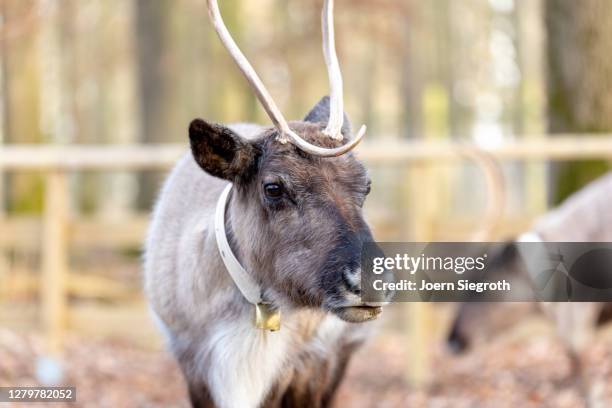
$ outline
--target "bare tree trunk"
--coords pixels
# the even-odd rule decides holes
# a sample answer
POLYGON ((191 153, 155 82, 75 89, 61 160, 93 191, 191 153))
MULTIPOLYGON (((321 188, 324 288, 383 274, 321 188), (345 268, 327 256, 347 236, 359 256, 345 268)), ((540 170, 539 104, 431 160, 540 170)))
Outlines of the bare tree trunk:
MULTIPOLYGON (((548 101, 549 129, 550 133, 585 132, 591 133, 612 131, 612 94, 610 90, 612 83, 612 61, 609 57, 609 51, 612 44, 612 25, 608 24, 612 16, 612 10, 609 0, 546 0, 546 25, 548 36, 548 101)), ((607 163, 600 161, 561 164, 556 167, 552 177, 556 188, 553 198, 558 202, 587 182, 605 172, 610 167, 607 163)))
MULTIPOLYGON (((39 123, 39 102, 38 51, 36 42, 38 29, 37 21, 39 17, 37 0, 3 2, 3 27, 5 35, 4 44, 5 71, 7 88, 5 89, 7 118, 11 117, 7 124, 6 142, 35 143, 42 140, 39 123)), ((9 208, 22 212, 33 212, 40 211, 42 202, 43 187, 41 177, 37 175, 17 174, 8 176, 7 191, 9 195, 9 208)))
MULTIPOLYGON (((116 24, 107 24, 108 29, 102 31, 103 42, 109 44, 119 44, 114 47, 109 47, 108 54, 105 59, 110 64, 104 76, 104 122, 108 124, 105 133, 105 141, 114 144, 130 144, 136 142, 139 136, 138 105, 139 100, 136 73, 137 67, 135 54, 136 50, 136 44, 131 35, 131 26, 134 20, 135 6, 133 2, 122 0, 106 1, 102 4, 103 12, 102 16, 105 21, 114 21, 116 24)), ((112 174, 106 174, 102 176, 103 183, 100 187, 101 198, 100 209, 103 216, 110 218, 120 218, 128 215, 135 201, 138 190, 136 176, 131 172, 116 172, 112 174)))
MULTIPOLYGON (((418 18, 413 18, 412 14, 404 11, 402 18, 406 22, 403 26, 400 34, 405 45, 401 50, 401 86, 402 100, 404 104, 402 118, 400 125, 400 130, 403 137, 414 139, 418 138, 422 136, 422 93, 423 75, 419 61, 423 52, 418 46, 422 36, 422 28, 418 23, 418 18)), ((405 7, 415 13, 421 12, 413 0, 405 7)))
MULTIPOLYGON (((542 137, 546 130, 546 116, 545 51, 545 28, 542 23, 544 16, 544 0, 539 0, 516 3, 517 47, 518 53, 517 61, 520 67, 521 77, 516 103, 515 124, 515 133, 531 138, 542 137)), ((548 166, 543 162, 530 161, 522 164, 523 201, 526 212, 532 214, 537 214, 545 212, 548 202, 548 188, 541 188, 547 186, 548 176, 548 166)))
MULTIPOLYGON (((0 30, 0 150, 6 139, 6 128, 7 124, 6 117, 6 87, 5 44, 4 30, 0 30)), ((7 199, 6 190, 6 174, 0 171, 0 223, 5 218, 6 214, 7 199)), ((6 251, 0 250, 0 281, 7 281, 9 266, 8 257, 6 251)), ((5 2, 0 2, 0 19, 5 22, 5 2)))
MULTIPOLYGON (((6 115, 7 110, 6 101, 6 67, 5 48, 6 46, 5 41, 4 30, 0 30, 0 149, 6 140, 6 130, 7 126, 6 115)), ((6 175, 4 173, 0 173, 0 217, 2 217, 5 211, 7 198, 5 192, 6 175)), ((5 22, 5 2, 0 2, 0 19, 5 22)))
MULTIPOLYGON (((168 61, 165 61, 170 45, 167 40, 169 39, 171 2, 163 0, 137 0, 136 9, 135 23, 138 47, 139 93, 141 104, 140 125, 142 137, 141 143, 159 143, 168 137, 169 129, 166 110, 172 78, 168 70, 168 61)), ((160 178, 153 175, 144 175, 140 181, 140 190, 138 200, 140 207, 148 207, 157 191, 160 178)))

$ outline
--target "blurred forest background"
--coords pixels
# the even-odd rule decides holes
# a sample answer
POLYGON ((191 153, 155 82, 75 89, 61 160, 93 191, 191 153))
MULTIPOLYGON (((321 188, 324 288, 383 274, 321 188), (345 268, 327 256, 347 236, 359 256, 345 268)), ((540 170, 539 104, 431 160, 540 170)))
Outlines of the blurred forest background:
MULTIPOLYGON (((512 138, 540 137, 545 133, 598 132, 610 130, 612 99, 607 91, 612 69, 606 55, 611 28, 604 22, 612 12, 606 0, 593 0, 583 4, 569 0, 526 1, 504 0, 428 1, 388 0, 342 1, 337 6, 338 47, 346 82, 347 110, 354 122, 369 124, 368 140, 454 138, 472 140, 490 146, 512 138)), ((185 142, 188 122, 197 116, 220 122, 252 121, 269 123, 255 98, 209 26, 204 0, 2 0, 0 42, 0 143, 113 144, 185 142)), ((327 83, 320 47, 320 0, 263 0, 256 2, 229 0, 222 2, 223 13, 232 32, 289 118, 300 118, 327 91, 327 83)), ((160 178, 116 174, 87 177, 77 187, 77 206, 86 211, 116 212, 131 208, 149 209, 160 178)), ((42 184, 36 176, 20 175, 5 179, 5 206, 12 211, 24 212, 39 211, 42 205, 42 184)), ((601 163, 582 163, 557 170, 550 199, 557 201, 607 167, 601 163)), ((541 209, 547 194, 530 197, 531 206, 541 209)), ((516 174, 515 187, 521 197, 521 174, 516 174)), ((532 168, 531 177, 544 177, 532 168)))
MULTIPOLYGON (((483 147, 497 147, 507 142, 570 136, 609 136, 612 131, 612 23, 612 5, 609 0, 336 0, 337 47, 344 76, 346 109, 354 124, 367 123, 370 146, 389 141, 467 141, 483 147)), ((0 145, 148 145, 187 142, 187 126, 195 116, 218 122, 270 122, 210 26, 204 0, 0 0, 0 145)), ((69 271, 67 290, 71 311, 61 324, 90 336, 131 336, 150 346, 155 331, 146 320, 146 308, 140 292, 140 251, 147 218, 165 171, 75 171, 68 173, 69 271)), ((321 50, 320 15, 323 0, 220 0, 221 9, 229 29, 288 118, 301 119, 329 88, 321 50)), ((375 183, 366 207, 378 240, 466 239, 464 235, 450 233, 450 220, 468 219, 466 231, 478 224, 487 196, 483 175, 472 165, 455 166, 440 161, 424 170, 380 163, 369 166, 375 183), (418 227, 416 219, 437 222, 437 229, 418 227)), ((41 316, 39 300, 42 236, 41 217, 45 208, 46 175, 42 172, 10 172, 0 173, 0 322, 11 329, 35 327, 41 316)), ((527 228, 531 219, 610 168, 610 162, 598 160, 549 163, 535 160, 503 162, 507 191, 503 217, 507 227, 492 238, 506 238, 527 228)), ((31 375, 18 353, 42 353, 45 346, 0 329, 0 361, 14 361, 1 372, 14 380, 31 375)), ((125 347, 108 351, 70 342, 75 366, 80 357, 125 352, 125 347)), ((100 358, 83 372, 100 370, 120 363, 100 358)), ((162 365, 149 367, 152 376, 168 363, 165 359, 162 365)), ((145 363, 149 356, 125 356, 145 363)), ((391 365, 399 358, 391 353, 386 361, 391 365)), ((537 343, 536 348, 555 350, 550 345, 537 343)), ((473 361, 463 369, 475 374, 473 361)), ((485 360, 498 354, 497 348, 485 360)))
MULTIPOLYGON (((612 99, 607 91, 611 69, 606 54, 611 28, 604 23, 611 13, 607 0, 593 0, 583 4, 569 0, 499 0, 433 1, 389 0, 338 1, 336 17, 338 48, 346 83, 347 110, 354 122, 369 124, 368 140, 393 139, 464 139, 491 146, 513 138, 542 137, 545 133, 598 132, 610 130, 612 99)), ((1 0, 0 45, 0 143, 115 144, 185 142, 187 125, 195 116, 221 122, 253 121, 269 123, 259 104, 210 27, 203 0, 1 0)), ((228 26, 289 118, 300 118, 328 89, 320 47, 320 0, 265 0, 257 1, 225 0, 221 4, 228 26)), ((121 213, 132 208, 148 209, 158 187, 159 177, 135 174, 81 175, 73 188, 76 207, 87 212, 121 213)), ((542 168, 528 167, 530 178, 540 180, 538 188, 525 187, 524 167, 509 169, 514 190, 512 206, 541 212, 549 199, 555 203, 608 166, 600 162, 560 166, 550 189, 542 168)), ((38 176, 12 175, 4 178, 4 208, 21 213, 41 211, 43 186, 38 176)))
MULTIPOLYGON (((540 135, 546 132, 546 81, 555 81, 555 114, 561 117, 550 122, 551 131, 599 131, 611 119, 604 85, 611 75, 598 59, 600 49, 606 49, 607 27, 590 20, 606 19, 609 8, 605 0, 589 2, 594 6, 577 6, 571 1, 470 0, 466 1, 346 0, 337 3, 338 48, 346 84, 347 111, 354 123, 368 123, 368 141, 389 138, 463 138, 491 145, 519 135, 540 135), (586 39, 597 38, 591 49, 563 39, 577 30, 586 39), (545 47, 546 30, 554 31, 559 44, 545 47), (580 95, 567 87, 586 87, 588 81, 593 83, 580 95), (577 65, 577 51, 586 57, 583 67, 577 65), (578 101, 594 97, 597 101, 586 106, 578 101), (546 24, 545 10, 552 14, 554 23, 546 24)), ((195 116, 221 122, 252 121, 269 123, 255 98, 209 25, 204 0, 1 0, 0 142, 5 143, 83 143, 116 144, 186 142, 186 126, 195 116)), ((328 89, 320 46, 320 0, 225 0, 220 3, 229 28, 289 118, 301 118, 328 89)), ((156 178, 116 174, 90 177, 78 185, 77 205, 87 211, 121 211, 135 206, 147 210, 158 186, 156 178)), ((41 210, 42 184, 34 175, 17 175, 7 179, 5 200, 10 211, 27 212, 41 210)))

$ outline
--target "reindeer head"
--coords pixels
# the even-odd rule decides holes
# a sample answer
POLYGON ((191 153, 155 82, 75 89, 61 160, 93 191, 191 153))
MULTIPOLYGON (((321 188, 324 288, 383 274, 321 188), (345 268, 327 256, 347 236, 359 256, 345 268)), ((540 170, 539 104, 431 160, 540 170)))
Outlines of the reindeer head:
POLYGON ((342 79, 334 45, 333 14, 333 0, 325 0, 322 17, 323 29, 323 48, 330 80, 331 96, 323 98, 302 121, 287 123, 257 75, 227 31, 215 0, 208 0, 209 14, 222 41, 251 85, 275 126, 253 139, 247 140, 228 128, 198 119, 192 122, 189 131, 193 155, 197 163, 209 174, 234 183, 228 211, 229 219, 227 229, 239 258, 265 291, 265 297, 274 302, 295 307, 321 307, 348 321, 359 322, 376 318, 381 308, 363 305, 360 298, 360 265, 362 245, 373 240, 362 214, 362 207, 371 186, 365 168, 350 152, 366 133, 364 125, 354 138, 343 110, 342 79))

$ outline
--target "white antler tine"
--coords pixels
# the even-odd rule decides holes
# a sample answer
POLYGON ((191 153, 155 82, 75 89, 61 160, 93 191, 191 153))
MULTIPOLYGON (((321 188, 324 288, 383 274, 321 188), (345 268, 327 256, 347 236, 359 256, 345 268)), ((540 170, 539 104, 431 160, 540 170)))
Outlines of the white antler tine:
POLYGON ((276 128, 284 134, 290 129, 287 122, 261 80, 254 69, 231 36, 222 18, 219 8, 217 0, 207 0, 209 15, 213 23, 215 29, 221 41, 228 51, 255 92, 257 97, 266 111, 276 128))
POLYGON ((354 149, 361 141, 367 130, 366 126, 363 124, 359 131, 356 135, 354 139, 342 146, 335 148, 324 148, 310 144, 296 134, 292 130, 287 134, 291 139, 292 144, 293 144, 302 150, 317 156, 324 157, 338 157, 354 149))
MULTIPOLYGON (((222 43, 228 51, 255 92, 265 110, 279 132, 278 140, 282 143, 290 142, 305 152, 322 157, 333 157, 342 155, 353 149, 361 140, 365 133, 365 125, 361 128, 354 140, 342 146, 335 148, 324 148, 311 144, 295 133, 290 127, 261 80, 232 37, 224 23, 219 8, 217 0, 207 0, 209 16, 222 43)), ((343 124, 344 114, 342 96, 342 79, 335 50, 333 26, 333 1, 325 0, 323 15, 324 47, 325 57, 329 72, 331 89, 330 104, 330 120, 326 129, 325 133, 336 139, 342 139, 341 129, 343 124)))
POLYGON ((324 0, 322 15, 322 28, 323 52, 328 73, 330 89, 330 114, 328 123, 324 133, 329 136, 335 139, 342 140, 343 136, 341 132, 344 120, 343 87, 343 81, 338 59, 335 46, 334 11, 334 0, 324 0))

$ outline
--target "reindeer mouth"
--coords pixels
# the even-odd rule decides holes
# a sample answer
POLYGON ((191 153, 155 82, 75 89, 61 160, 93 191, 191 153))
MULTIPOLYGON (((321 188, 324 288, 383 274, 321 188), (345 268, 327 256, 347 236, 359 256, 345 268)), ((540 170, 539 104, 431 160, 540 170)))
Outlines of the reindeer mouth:
POLYGON ((333 309, 333 313, 337 315, 341 319, 348 322, 353 323, 360 323, 376 319, 382 312, 382 306, 368 306, 364 305, 361 306, 344 307, 333 309))

